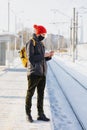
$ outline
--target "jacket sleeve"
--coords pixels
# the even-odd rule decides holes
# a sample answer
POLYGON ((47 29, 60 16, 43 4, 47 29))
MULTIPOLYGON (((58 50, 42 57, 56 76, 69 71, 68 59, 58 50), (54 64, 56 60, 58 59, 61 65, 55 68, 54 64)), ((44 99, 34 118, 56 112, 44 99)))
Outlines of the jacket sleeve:
POLYGON ((44 59, 44 55, 42 54, 35 54, 35 50, 34 47, 33 42, 34 41, 30 40, 27 45, 26 51, 27 49, 27 55, 29 60, 33 65, 33 63, 42 61, 44 59))
POLYGON ((45 57, 45 60, 48 61, 52 59, 51 57, 45 57))

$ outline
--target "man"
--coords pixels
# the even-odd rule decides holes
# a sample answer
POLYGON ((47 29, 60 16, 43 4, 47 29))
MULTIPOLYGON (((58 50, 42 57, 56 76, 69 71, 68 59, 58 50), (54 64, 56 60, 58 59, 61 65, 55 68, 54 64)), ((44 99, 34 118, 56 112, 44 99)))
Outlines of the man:
POLYGON ((47 66, 46 61, 50 60, 53 55, 53 51, 49 53, 45 53, 45 48, 42 42, 42 41, 45 37, 45 35, 47 32, 46 28, 40 25, 34 25, 34 31, 35 31, 33 35, 33 36, 34 41, 32 39, 28 42, 26 48, 28 59, 27 75, 28 79, 28 88, 26 98, 26 112, 29 122, 33 122, 33 119, 31 115, 32 98, 33 94, 34 96, 35 88, 37 88, 37 102, 38 116, 37 120, 50 121, 50 119, 45 116, 43 108, 44 92, 45 87, 46 79, 47 66), (34 42, 35 40, 35 47, 33 42, 34 42))

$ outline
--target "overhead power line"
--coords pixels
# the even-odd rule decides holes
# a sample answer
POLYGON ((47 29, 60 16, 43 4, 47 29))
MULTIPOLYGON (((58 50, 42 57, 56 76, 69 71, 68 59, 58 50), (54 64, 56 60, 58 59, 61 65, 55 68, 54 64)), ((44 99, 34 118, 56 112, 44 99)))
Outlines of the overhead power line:
POLYGON ((57 9, 51 9, 51 12, 52 10, 55 14, 57 12, 64 16, 68 17, 70 19, 72 18, 63 12, 57 9))

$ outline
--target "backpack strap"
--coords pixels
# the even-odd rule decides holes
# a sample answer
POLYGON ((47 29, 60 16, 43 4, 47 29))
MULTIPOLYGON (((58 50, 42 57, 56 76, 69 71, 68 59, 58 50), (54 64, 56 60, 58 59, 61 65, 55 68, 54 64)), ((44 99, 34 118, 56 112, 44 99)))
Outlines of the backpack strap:
POLYGON ((35 42, 34 38, 31 38, 31 39, 33 42, 33 46, 37 45, 36 44, 36 40, 35 42))
MULTIPOLYGON (((33 41, 33 45, 35 48, 36 42, 34 39, 35 38, 30 37, 32 38, 29 39, 33 41)), ((27 47, 29 41, 27 41, 26 44, 26 49, 27 47)))

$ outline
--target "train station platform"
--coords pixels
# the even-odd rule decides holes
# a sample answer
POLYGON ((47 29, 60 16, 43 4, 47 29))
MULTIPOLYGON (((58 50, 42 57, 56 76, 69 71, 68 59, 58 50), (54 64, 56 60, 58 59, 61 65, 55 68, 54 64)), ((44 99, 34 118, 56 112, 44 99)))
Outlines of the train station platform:
POLYGON ((27 82, 26 69, 24 68, 19 64, 17 65, 9 68, 1 69, 0 72, 0 130, 53 130, 51 114, 50 107, 50 105, 48 95, 46 89, 45 90, 44 110, 47 117, 49 117, 51 120, 50 122, 38 121, 37 120, 37 107, 36 109, 37 98, 36 91, 33 97, 32 110, 32 116, 34 120, 34 122, 33 123, 29 123, 26 118, 25 109, 25 99, 27 88, 27 82))

